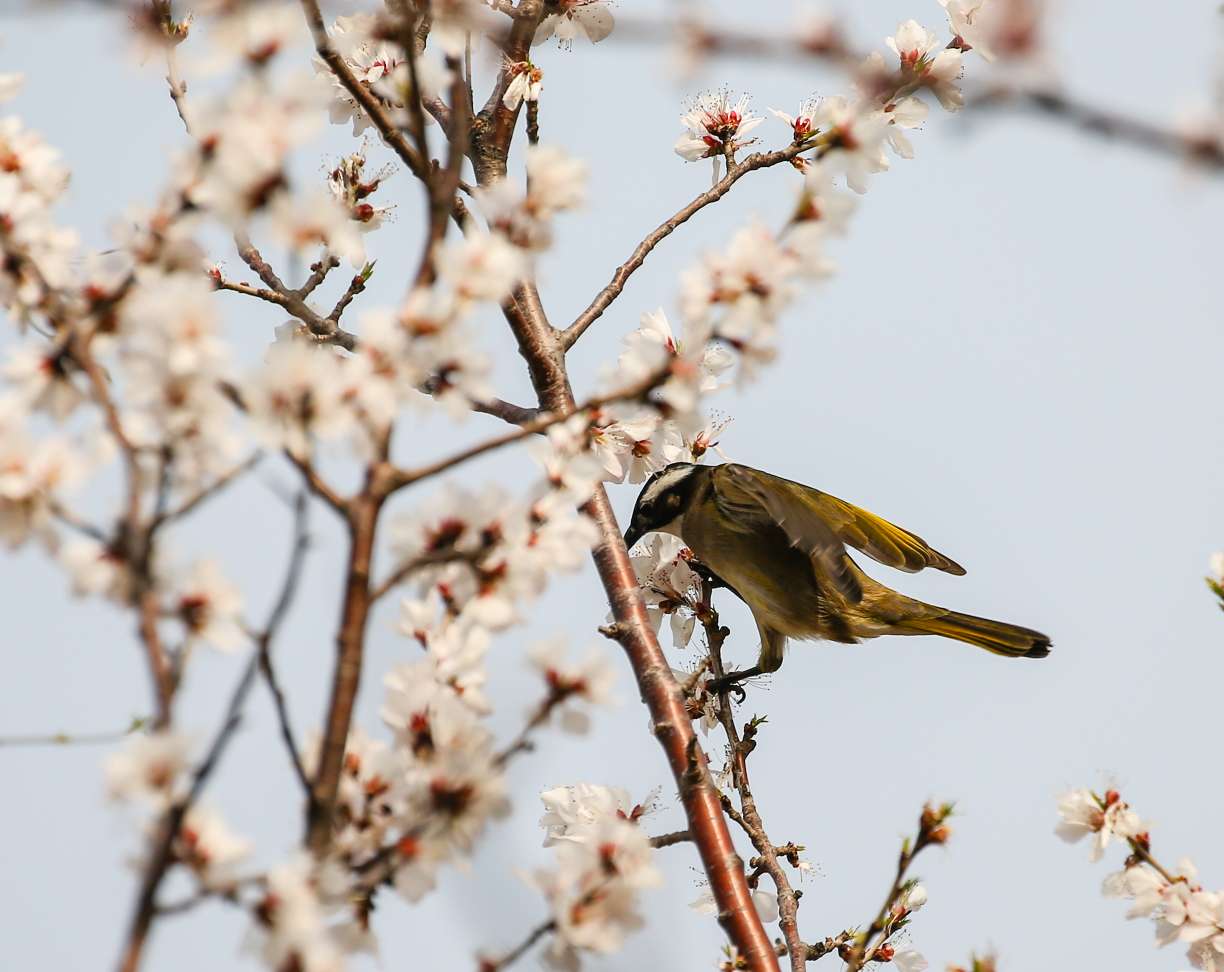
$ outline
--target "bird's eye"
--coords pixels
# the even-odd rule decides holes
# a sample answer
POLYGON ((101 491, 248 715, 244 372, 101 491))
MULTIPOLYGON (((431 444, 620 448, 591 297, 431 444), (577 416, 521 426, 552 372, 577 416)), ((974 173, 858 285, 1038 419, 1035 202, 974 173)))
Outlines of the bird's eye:
POLYGON ((669 508, 675 508, 679 506, 681 498, 677 493, 671 493, 665 497, 665 505, 669 508))

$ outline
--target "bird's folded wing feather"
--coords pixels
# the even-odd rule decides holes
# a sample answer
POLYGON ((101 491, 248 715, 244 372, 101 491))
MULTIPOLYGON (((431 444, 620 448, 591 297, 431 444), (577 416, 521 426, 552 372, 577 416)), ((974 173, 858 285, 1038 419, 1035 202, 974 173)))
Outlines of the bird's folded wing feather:
POLYGON ((788 493, 794 505, 821 519, 844 543, 861 551, 882 564, 908 572, 915 572, 930 567, 955 575, 965 575, 964 568, 932 547, 920 537, 870 512, 831 495, 804 485, 780 479, 778 483, 786 488, 778 491, 788 493))
POLYGON ((862 588, 852 569, 844 544, 825 519, 815 514, 788 490, 773 487, 787 482, 744 466, 729 464, 715 468, 712 479, 715 501, 730 525, 750 532, 769 524, 781 528, 793 546, 811 558, 820 576, 828 579, 848 601, 858 603, 862 598, 862 588))

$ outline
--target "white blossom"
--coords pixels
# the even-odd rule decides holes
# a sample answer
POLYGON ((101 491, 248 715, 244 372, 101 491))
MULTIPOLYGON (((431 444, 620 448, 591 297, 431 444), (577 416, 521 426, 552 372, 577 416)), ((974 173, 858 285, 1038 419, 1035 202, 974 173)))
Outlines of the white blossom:
POLYGON ((1059 800, 1058 808, 1062 819, 1055 832, 1065 841, 1076 842, 1086 836, 1092 835, 1092 846, 1089 860, 1098 861, 1113 838, 1125 839, 1139 835, 1143 829, 1141 819, 1111 790, 1102 799, 1088 789, 1077 789, 1064 794, 1059 800))
POLYGON ((532 44, 539 44, 555 35, 561 47, 568 49, 577 37, 584 36, 593 43, 599 43, 613 31, 614 19, 608 8, 607 0, 558 0, 558 12, 545 17, 537 30, 532 44))
POLYGON ((202 887, 211 891, 226 893, 234 888, 240 875, 239 868, 249 858, 252 848, 251 843, 233 833, 219 812, 210 807, 193 804, 185 815, 174 844, 173 851, 176 857, 194 872, 202 887))
POLYGON ((748 110, 749 97, 745 94, 733 102, 728 88, 704 93, 693 100, 679 120, 686 130, 675 143, 675 152, 689 162, 709 157, 714 160, 714 181, 719 177, 718 159, 731 155, 749 143, 746 136, 763 122, 763 118, 750 114, 748 110))
MULTIPOLYGON (((990 32, 992 13, 997 17, 997 12, 990 9, 1000 7, 998 0, 939 0, 947 15, 950 28, 955 38, 959 40, 962 49, 972 49, 988 62, 994 61, 996 56, 990 44, 990 32)), ((1007 0, 1003 0, 1002 6, 1008 6, 1007 0)))
POLYGON ((542 90, 543 71, 529 60, 514 62, 506 61, 504 69, 510 80, 503 95, 502 102, 508 110, 516 110, 524 101, 533 102, 538 101, 542 90))
POLYGON ((282 447, 295 455, 304 456, 309 454, 312 438, 334 439, 349 431, 352 419, 351 413, 344 407, 341 399, 343 362, 331 348, 314 346, 300 340, 274 343, 268 350, 264 364, 249 376, 244 393, 248 413, 260 438, 269 446, 282 447))
POLYGON ((241 619, 243 600, 240 590, 223 575, 218 564, 212 560, 206 559, 198 561, 176 587, 171 598, 172 609, 187 630, 189 638, 206 642, 223 651, 234 651, 247 640, 241 619))
POLYGON ((612 702, 611 689, 615 679, 615 671, 599 651, 593 649, 582 662, 569 661, 564 636, 558 637, 535 643, 528 651, 529 662, 542 674, 548 691, 547 710, 559 708, 560 724, 564 730, 578 734, 585 733, 589 727, 590 718, 583 706, 607 706, 612 702))
POLYGON ((148 733, 132 733, 105 761, 105 775, 108 794, 113 799, 124 802, 138 800, 160 806, 168 803, 179 795, 182 777, 189 765, 189 758, 192 746, 189 737, 169 729, 148 733))

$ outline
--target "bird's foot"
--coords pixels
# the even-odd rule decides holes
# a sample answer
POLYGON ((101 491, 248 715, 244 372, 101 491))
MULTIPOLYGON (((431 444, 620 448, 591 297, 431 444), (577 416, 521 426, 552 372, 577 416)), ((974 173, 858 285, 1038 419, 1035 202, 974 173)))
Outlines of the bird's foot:
POLYGON ((744 670, 727 673, 722 676, 710 680, 705 683, 706 690, 713 694, 720 694, 725 691, 729 691, 736 695, 736 702, 742 702, 747 695, 741 683, 745 680, 762 674, 761 670, 757 665, 744 670))

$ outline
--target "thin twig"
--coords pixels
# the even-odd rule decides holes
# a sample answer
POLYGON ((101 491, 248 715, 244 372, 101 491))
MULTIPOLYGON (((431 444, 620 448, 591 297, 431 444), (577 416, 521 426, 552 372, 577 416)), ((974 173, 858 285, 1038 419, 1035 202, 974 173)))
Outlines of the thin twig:
POLYGON ((255 467, 262 460, 262 453, 257 451, 213 481, 210 485, 202 489, 175 509, 167 511, 153 521, 154 526, 182 518, 194 511, 202 504, 215 497, 242 475, 255 467))
POLYGON ((214 282, 222 289, 248 294, 277 304, 302 322, 314 336, 350 351, 356 347, 356 339, 352 334, 338 327, 334 320, 323 317, 310 307, 298 292, 287 286, 245 234, 235 234, 234 241, 238 254, 252 271, 256 273, 267 287, 267 293, 261 289, 219 281, 214 276, 214 282))
POLYGON ((557 924, 555 919, 550 919, 538 925, 530 931, 523 941, 517 946, 497 959, 481 958, 478 965, 479 972, 500 972, 517 961, 522 957, 545 936, 557 930, 557 924))
POLYGON ((310 541, 308 526, 309 505, 306 492, 299 492, 294 502, 294 537, 289 565, 283 585, 265 626, 257 638, 260 671, 272 695, 277 715, 280 732, 296 776, 301 784, 308 800, 313 800, 313 789, 297 747, 289 716, 287 702, 274 671, 271 652, 273 641, 283 621, 299 583, 310 541))
POLYGON ((334 510, 342 515, 347 515, 350 501, 339 494, 327 483, 317 471, 309 457, 301 457, 289 450, 285 450, 284 455, 298 470, 313 493, 318 496, 334 510))
POLYGON ((450 456, 411 470, 397 470, 392 474, 391 491, 396 490, 441 473, 486 453, 520 441, 567 420, 582 412, 592 412, 615 402, 639 400, 668 379, 672 371, 669 366, 650 374, 629 386, 607 394, 595 396, 567 412, 544 412, 521 424, 517 430, 478 443, 450 456))
MULTIPOLYGON (((779 911, 779 921, 787 946, 793 972, 803 972, 807 959, 807 947, 803 942, 797 927, 797 896, 778 857, 776 847, 766 832, 751 789, 747 769, 747 755, 755 745, 749 733, 755 735, 755 723, 749 723, 742 740, 735 724, 728 687, 724 685, 719 694, 718 716, 727 737, 733 784, 740 797, 740 816, 736 821, 745 830, 759 856, 759 865, 774 881, 779 911)), ((707 636, 710 668, 715 679, 722 679, 725 674, 721 651, 729 630, 720 626, 718 616, 712 606, 713 587, 709 580, 702 579, 702 602, 698 614, 707 636)))
POLYGON ((692 841, 692 835, 691 830, 684 830, 671 832, 655 836, 649 839, 651 844, 656 849, 668 847, 692 841))
POLYGON ((561 344, 566 349, 570 348, 619 296, 631 276, 645 261, 647 257, 658 244, 699 211, 721 199, 745 174, 793 160, 802 152, 818 147, 814 141, 800 144, 793 144, 776 151, 749 155, 740 162, 729 167, 726 175, 708 190, 700 194, 657 227, 640 242, 626 261, 618 267, 609 283, 596 296, 588 307, 561 333, 561 344))
POLYGON ((17 735, 0 737, 0 747, 26 747, 50 745, 58 746, 71 745, 88 745, 112 743, 120 740, 143 727, 148 720, 135 718, 126 729, 89 733, 69 733, 61 732, 50 734, 17 735))
POLYGON ((842 956, 846 963, 846 972, 857 972, 874 957, 876 952, 901 925, 909 915, 908 911, 898 910, 897 906, 906 888, 914 883, 907 879, 909 868, 920 852, 928 847, 945 843, 949 834, 945 822, 953 810, 949 803, 936 808, 928 805, 923 808, 916 836, 913 840, 905 838, 899 853, 893 882, 876 916, 865 931, 857 933, 852 941, 843 949, 842 956))
POLYGON ((311 274, 303 284, 296 292, 298 296, 304 299, 310 295, 324 281, 331 270, 339 266, 341 261, 326 251, 324 251, 319 260, 311 266, 311 274))
POLYGON ((549 694, 537 705, 523 727, 510 744, 495 754, 492 761, 494 767, 501 769, 518 753, 531 751, 534 747, 530 737, 538 728, 547 723, 556 707, 564 701, 568 693, 556 690, 550 690, 549 694))
POLYGON ((186 815, 220 760, 241 720, 241 712, 257 671, 259 653, 253 652, 232 694, 225 717, 203 761, 195 772, 187 794, 172 805, 163 816, 156 830, 155 846, 144 872, 118 967, 121 972, 134 972, 139 966, 148 935, 157 911, 156 894, 167 871, 175 861, 174 844, 186 815))

